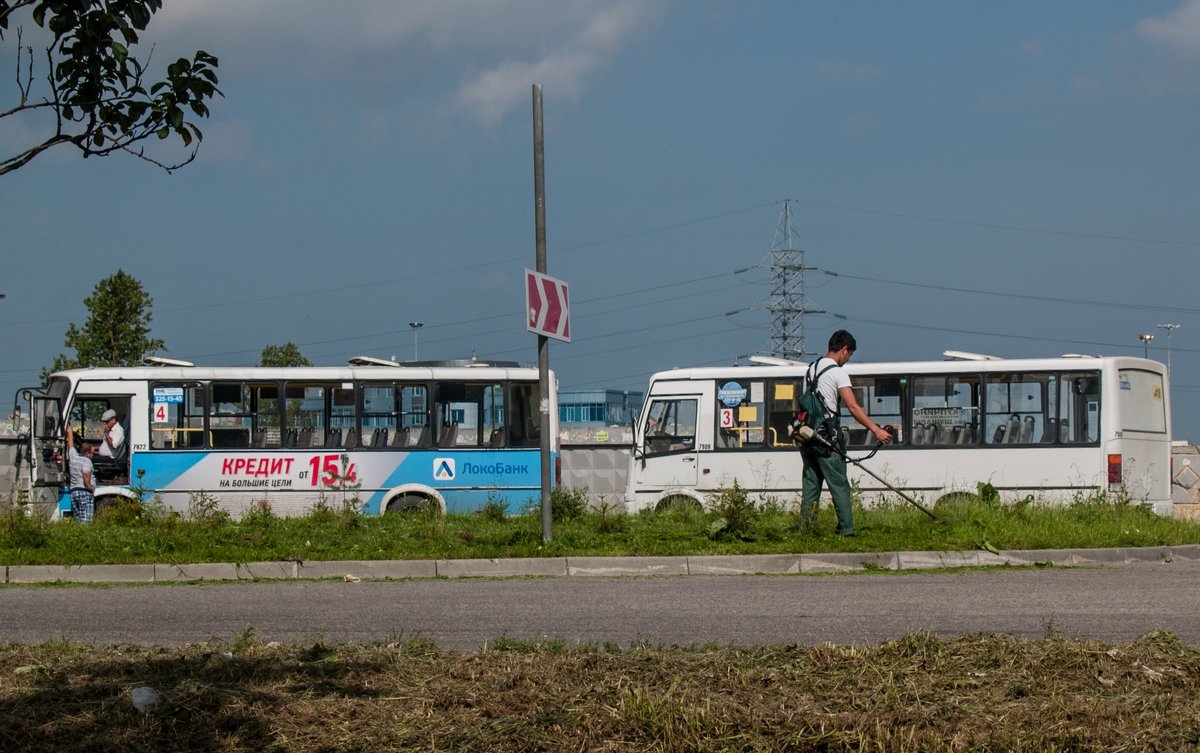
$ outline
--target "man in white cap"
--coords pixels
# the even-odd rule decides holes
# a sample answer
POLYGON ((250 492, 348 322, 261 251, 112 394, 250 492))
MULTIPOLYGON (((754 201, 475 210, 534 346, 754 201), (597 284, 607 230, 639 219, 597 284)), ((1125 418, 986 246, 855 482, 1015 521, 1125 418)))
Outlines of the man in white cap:
POLYGON ((124 454, 125 433, 122 427, 117 420, 117 413, 111 409, 106 409, 101 417, 104 425, 103 440, 99 448, 99 455, 108 458, 121 458, 124 454))

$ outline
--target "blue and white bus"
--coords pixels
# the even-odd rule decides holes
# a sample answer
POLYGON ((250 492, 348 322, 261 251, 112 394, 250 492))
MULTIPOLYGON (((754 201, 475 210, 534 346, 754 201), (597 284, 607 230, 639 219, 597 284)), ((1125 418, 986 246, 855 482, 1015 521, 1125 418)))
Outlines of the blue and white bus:
MULTIPOLYGON (((945 361, 846 364, 858 402, 877 424, 894 428, 894 441, 873 457, 872 466, 899 489, 932 503, 947 495, 976 491, 978 483, 990 483, 1010 502, 1031 495, 1040 501, 1061 502, 1099 492, 1122 494, 1165 515, 1172 514, 1169 380, 1164 364, 1143 358, 1067 355, 1056 358, 1007 359, 948 350, 945 361)), ((636 431, 624 500, 631 512, 684 498, 702 502, 713 492, 736 483, 757 496, 787 499, 802 492, 802 459, 786 429, 796 414, 808 364, 763 358, 761 365, 667 370, 653 374, 636 431)), ((875 446, 874 437, 843 409, 841 420, 846 448, 860 456, 875 446)), ((867 503, 888 494, 888 489, 853 465, 848 471, 867 503)))
POLYGON ((360 356, 345 367, 200 367, 184 361, 150 359, 141 367, 79 369, 53 373, 45 387, 23 391, 31 409, 30 480, 33 501, 57 499, 59 513, 69 515, 70 505, 61 501, 66 481, 65 420, 85 442, 100 443, 103 412, 112 409, 125 429, 127 451, 110 461, 95 456, 97 510, 114 498, 158 495, 168 509, 186 513, 200 494, 214 499, 234 517, 259 504, 282 516, 305 514, 316 505, 356 497, 367 515, 431 506, 450 513, 472 511, 491 501, 504 502, 512 512, 541 493, 541 410, 549 410, 551 453, 557 453, 557 409, 553 373, 545 406, 540 391, 538 369, 509 364, 403 364, 360 356))

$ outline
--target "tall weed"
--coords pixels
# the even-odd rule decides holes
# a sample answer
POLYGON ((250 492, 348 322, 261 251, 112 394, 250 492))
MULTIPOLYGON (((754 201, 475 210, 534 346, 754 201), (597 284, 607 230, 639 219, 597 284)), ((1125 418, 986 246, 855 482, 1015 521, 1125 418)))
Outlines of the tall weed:
POLYGON ((709 537, 714 538, 734 538, 746 540, 750 537, 751 529, 759 514, 758 510, 746 491, 735 480, 732 487, 721 489, 711 495, 708 502, 709 510, 716 518, 709 527, 709 537))
POLYGON ((0 511, 0 547, 16 549, 37 549, 45 544, 50 531, 50 523, 41 517, 28 514, 26 506, 7 504, 0 511))
POLYGON ((589 491, 585 488, 570 489, 560 485, 553 487, 551 494, 551 516, 554 523, 579 518, 587 512, 589 501, 589 491))

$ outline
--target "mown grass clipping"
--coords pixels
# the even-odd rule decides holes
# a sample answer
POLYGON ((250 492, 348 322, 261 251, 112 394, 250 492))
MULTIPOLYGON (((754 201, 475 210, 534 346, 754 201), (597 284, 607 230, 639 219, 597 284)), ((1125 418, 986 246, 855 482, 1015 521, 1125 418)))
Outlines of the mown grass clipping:
POLYGON ((265 645, 246 635, 234 641, 175 648, 94 648, 65 643, 0 648, 0 750, 25 752, 148 751, 805 751, 1194 751, 1200 739, 1200 652, 1165 633, 1154 633, 1126 645, 1076 640, 1054 635, 1039 640, 972 634, 948 640, 920 633, 872 647, 571 647, 500 640, 482 652, 449 652, 414 639, 386 645, 265 645), (158 704, 143 713, 130 701, 141 688, 152 688, 158 704))

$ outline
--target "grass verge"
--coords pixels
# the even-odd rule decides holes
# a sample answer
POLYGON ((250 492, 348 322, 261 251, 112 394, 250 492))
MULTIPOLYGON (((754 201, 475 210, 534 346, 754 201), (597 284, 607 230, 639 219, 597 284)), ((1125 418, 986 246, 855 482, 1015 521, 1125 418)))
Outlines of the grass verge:
POLYGON ((237 521, 199 506, 186 516, 151 505, 118 507, 100 514, 94 524, 53 523, 28 516, 19 506, 0 511, 0 563, 51 565, 343 560, 439 559, 568 556, 647 556, 791 553, 851 551, 933 551, 1161 546, 1200 543, 1200 524, 1162 517, 1139 505, 1098 495, 1057 507, 1031 502, 1009 506, 986 494, 972 495, 938 506, 939 523, 902 502, 855 509, 857 538, 834 537, 832 512, 824 505, 816 532, 803 529, 795 501, 752 502, 737 485, 713 496, 705 508, 687 506, 628 515, 614 507, 587 508, 577 492, 556 492, 552 541, 543 543, 539 511, 507 516, 503 507, 490 507, 472 515, 443 515, 422 511, 376 517, 363 516, 352 506, 318 508, 305 517, 280 518, 263 506, 237 521))

